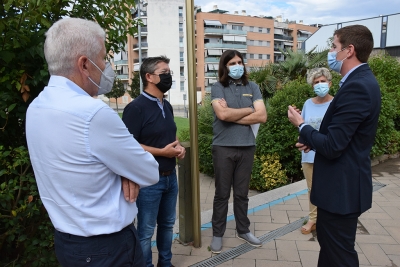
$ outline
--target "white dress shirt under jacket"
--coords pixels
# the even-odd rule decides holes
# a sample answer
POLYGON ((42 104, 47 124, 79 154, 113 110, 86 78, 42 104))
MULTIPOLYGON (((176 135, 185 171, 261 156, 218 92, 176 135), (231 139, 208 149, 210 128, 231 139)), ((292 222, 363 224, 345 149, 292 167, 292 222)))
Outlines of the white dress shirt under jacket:
POLYGON ((121 188, 121 175, 138 184, 141 188, 157 183, 159 178, 158 164, 150 153, 146 152, 132 136, 116 112, 109 107, 102 101, 91 97, 82 89, 67 78, 59 76, 51 76, 49 84, 30 105, 27 112, 26 125, 26 134, 30 156, 41 199, 47 210, 53 224, 56 229, 62 232, 80 236, 90 236, 118 232, 132 222, 137 213, 136 203, 127 202, 124 198, 121 188))

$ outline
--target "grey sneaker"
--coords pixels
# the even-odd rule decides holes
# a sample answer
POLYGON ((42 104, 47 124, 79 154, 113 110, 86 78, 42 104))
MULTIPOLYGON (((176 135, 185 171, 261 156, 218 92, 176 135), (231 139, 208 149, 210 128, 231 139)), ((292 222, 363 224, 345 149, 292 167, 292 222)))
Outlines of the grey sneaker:
POLYGON ((211 252, 217 254, 221 252, 222 250, 222 237, 219 237, 213 236, 212 241, 210 246, 211 252))
POLYGON ((262 246, 262 242, 250 232, 249 233, 243 234, 237 234, 237 237, 240 239, 245 241, 249 244, 256 247, 260 247, 262 246))

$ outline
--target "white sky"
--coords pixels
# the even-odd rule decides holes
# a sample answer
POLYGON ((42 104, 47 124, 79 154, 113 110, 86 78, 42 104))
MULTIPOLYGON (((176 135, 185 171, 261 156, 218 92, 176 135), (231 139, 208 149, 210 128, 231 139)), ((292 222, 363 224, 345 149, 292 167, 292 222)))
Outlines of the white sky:
POLYGON ((281 0, 194 0, 194 4, 201 6, 203 12, 212 11, 214 5, 218 5, 218 9, 227 10, 231 14, 237 11, 241 14, 242 10, 246 10, 247 15, 257 16, 262 15, 275 17, 282 14, 284 20, 288 19, 290 21, 297 20, 295 21, 303 20, 303 24, 329 24, 356 20, 398 13, 400 13, 400 0, 309 0, 291 0, 287 1, 281 0))

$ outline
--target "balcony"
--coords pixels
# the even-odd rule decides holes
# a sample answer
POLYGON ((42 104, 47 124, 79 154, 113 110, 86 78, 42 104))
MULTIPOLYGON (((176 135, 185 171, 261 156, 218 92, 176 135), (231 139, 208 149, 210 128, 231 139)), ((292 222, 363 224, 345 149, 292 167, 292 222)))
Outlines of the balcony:
MULTIPOLYGON (((141 45, 142 50, 145 49, 149 48, 148 47, 148 43, 146 42, 142 42, 141 45)), ((139 44, 134 44, 133 46, 133 50, 135 51, 139 49, 139 44)))
POLYGON ((218 79, 218 73, 216 72, 205 72, 205 77, 213 78, 218 79))
POLYGON ((116 66, 123 65, 128 65, 128 60, 116 60, 118 61, 114 61, 114 65, 116 66))
POLYGON ((219 59, 221 58, 213 57, 206 57, 205 59, 205 63, 219 63, 219 59))
MULTIPOLYGON (((148 29, 147 26, 142 26, 141 29, 141 36, 147 36, 148 29)), ((138 37, 138 33, 136 32, 134 35, 135 39, 136 38, 138 37)))
POLYGON ((206 36, 206 34, 213 35, 217 35, 230 34, 243 35, 247 35, 247 31, 239 30, 232 30, 216 28, 204 28, 204 32, 206 36))
POLYGON ((205 46, 205 48, 211 48, 234 49, 247 49, 247 45, 245 44, 238 44, 220 43, 207 43, 203 46, 205 46))
POLYGON ((299 36, 301 37, 297 37, 297 41, 300 42, 306 41, 305 40, 309 37, 305 37, 299 36))
POLYGON ((286 35, 274 34, 274 39, 287 40, 293 41, 293 37, 286 35))
POLYGON ((128 79, 128 74, 121 74, 119 75, 118 76, 117 74, 116 79, 124 80, 128 80, 129 78, 128 79))

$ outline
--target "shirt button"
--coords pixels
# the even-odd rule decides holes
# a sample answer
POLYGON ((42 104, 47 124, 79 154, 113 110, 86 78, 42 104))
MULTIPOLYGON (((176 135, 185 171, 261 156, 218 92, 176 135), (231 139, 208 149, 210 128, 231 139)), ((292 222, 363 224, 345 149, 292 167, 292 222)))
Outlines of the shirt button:
POLYGON ((87 263, 91 262, 91 258, 89 257, 87 257, 86 260, 87 263))

